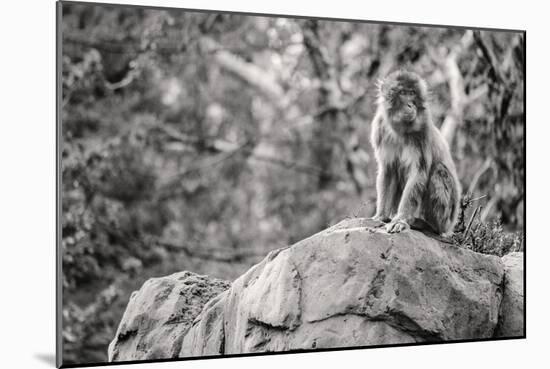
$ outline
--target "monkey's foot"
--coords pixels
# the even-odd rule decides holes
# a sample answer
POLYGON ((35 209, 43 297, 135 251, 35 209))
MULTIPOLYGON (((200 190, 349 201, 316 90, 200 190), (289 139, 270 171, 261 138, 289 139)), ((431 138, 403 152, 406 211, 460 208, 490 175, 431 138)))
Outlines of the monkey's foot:
POLYGON ((387 224, 385 228, 388 233, 398 233, 402 231, 406 230, 410 228, 409 224, 405 221, 400 219, 396 220, 392 220, 389 224, 387 224))

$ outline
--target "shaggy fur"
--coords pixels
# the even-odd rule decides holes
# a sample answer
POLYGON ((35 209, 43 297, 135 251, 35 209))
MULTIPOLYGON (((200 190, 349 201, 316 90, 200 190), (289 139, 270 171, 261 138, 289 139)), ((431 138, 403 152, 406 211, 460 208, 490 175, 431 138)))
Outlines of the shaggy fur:
POLYGON ((406 71, 398 71, 391 74, 379 83, 378 109, 372 124, 371 139, 378 165, 377 182, 377 210, 374 218, 388 223, 385 228, 389 232, 399 232, 414 224, 423 224, 436 234, 446 234, 452 231, 458 216, 460 193, 460 185, 448 145, 432 121, 427 101, 427 85, 417 74, 406 71))

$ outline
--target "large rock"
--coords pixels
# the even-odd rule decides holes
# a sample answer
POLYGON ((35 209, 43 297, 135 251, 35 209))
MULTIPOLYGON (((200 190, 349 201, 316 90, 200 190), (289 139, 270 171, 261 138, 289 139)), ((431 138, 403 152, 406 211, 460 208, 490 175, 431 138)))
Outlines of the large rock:
POLYGON ((181 344, 185 334, 191 326, 194 320, 201 312, 206 303, 225 290, 229 288, 230 284, 224 281, 188 272, 181 272, 166 277, 149 279, 140 289, 132 294, 128 305, 114 339, 109 346, 108 355, 109 361, 120 361, 153 359, 177 357, 181 349, 181 344))
POLYGON ((500 307, 499 324, 495 336, 498 337, 522 337, 525 335, 524 324, 524 275, 523 271, 524 259, 524 254, 521 252, 513 252, 503 257, 502 259, 504 266, 504 286, 502 303, 500 307))
POLYGON ((498 320, 503 274, 503 267, 498 257, 480 254, 439 242, 414 231, 391 235, 377 228, 372 228, 375 224, 364 219, 351 219, 285 249, 277 250, 234 282, 231 288, 204 309, 184 339, 179 357, 220 354, 220 341, 226 354, 419 342, 492 337, 498 320))
MULTIPOLYGON (((389 234, 377 227, 377 223, 364 219, 349 219, 290 247, 274 251, 234 282, 228 290, 226 283, 188 274, 189 278, 198 278, 207 290, 191 299, 176 297, 183 285, 173 276, 167 278, 173 286, 169 293, 164 293, 160 283, 146 284, 131 300, 116 337, 110 348, 110 360, 135 360, 141 358, 180 357, 359 346, 485 338, 497 336, 497 323, 509 310, 501 309, 504 281, 504 264, 499 257, 477 253, 435 240, 415 231, 408 231, 398 234, 389 234), (175 312, 186 312, 185 319, 168 319, 175 312)), ((500 331, 506 325, 498 324, 500 331)))

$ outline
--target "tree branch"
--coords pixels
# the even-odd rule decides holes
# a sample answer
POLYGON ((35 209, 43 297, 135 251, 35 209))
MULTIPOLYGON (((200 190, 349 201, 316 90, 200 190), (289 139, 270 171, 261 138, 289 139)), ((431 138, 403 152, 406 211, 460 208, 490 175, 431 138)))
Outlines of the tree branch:
POLYGON ((444 137, 450 146, 452 146, 456 130, 462 121, 464 107, 468 100, 464 91, 464 81, 457 62, 459 57, 463 50, 469 47, 473 41, 473 36, 472 31, 467 31, 463 36, 458 44, 453 47, 443 62, 443 70, 448 82, 449 86, 451 101, 451 111, 446 117, 441 127, 441 132, 444 137))
POLYGON ((287 104, 284 90, 270 73, 264 70, 252 63, 247 62, 239 56, 235 55, 224 49, 215 41, 208 37, 202 37, 200 44, 204 51, 213 55, 215 61, 223 68, 237 76, 252 86, 258 89, 269 100, 273 102, 280 108, 284 108, 287 104))
POLYGON ((487 170, 491 169, 493 164, 493 160, 491 158, 487 158, 482 165, 476 172, 470 184, 468 191, 469 194, 473 194, 473 192, 477 186, 478 183, 481 177, 487 170))
POLYGON ((479 47, 481 49, 482 53, 488 62, 492 73, 491 74, 496 82, 503 84, 506 84, 506 80, 500 67, 499 68, 499 63, 491 48, 487 44, 484 39, 481 31, 474 31, 473 33, 476 43, 479 47))

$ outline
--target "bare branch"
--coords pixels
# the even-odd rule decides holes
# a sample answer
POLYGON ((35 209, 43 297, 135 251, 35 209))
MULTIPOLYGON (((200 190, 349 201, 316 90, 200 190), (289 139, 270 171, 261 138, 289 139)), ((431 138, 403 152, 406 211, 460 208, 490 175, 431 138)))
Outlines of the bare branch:
POLYGON ((317 141, 312 149, 316 164, 320 167, 321 171, 318 176, 318 185, 320 189, 324 188, 330 181, 333 177, 332 172, 332 160, 334 153, 334 147, 332 143, 334 134, 338 127, 338 113, 344 104, 341 101, 341 91, 339 87, 338 80, 335 76, 335 69, 320 38, 319 25, 318 21, 314 20, 308 20, 303 23, 302 29, 304 46, 311 62, 313 66, 314 74, 319 82, 320 86, 317 98, 317 104, 323 109, 318 113, 318 118, 313 130, 313 138, 317 141))
POLYGON ((502 71, 499 65, 498 59, 497 59, 492 50, 487 44, 481 32, 482 31, 474 31, 473 33, 475 41, 481 50, 484 56, 488 62, 491 69, 493 78, 499 83, 506 84, 506 80, 502 71))
POLYGON ((473 41, 473 35, 472 31, 467 31, 463 36, 458 44, 453 47, 443 62, 443 70, 449 85, 451 100, 451 111, 446 117, 441 127, 441 133, 451 147, 452 145, 457 127, 461 124, 463 117, 463 113, 464 107, 468 100, 465 93, 463 77, 458 66, 458 59, 463 50, 469 47, 473 41))
POLYGON ((491 158, 487 158, 478 170, 476 171, 468 189, 468 193, 472 195, 481 177, 487 170, 491 169, 493 164, 493 160, 491 158))
POLYGON ((464 245, 466 241, 471 227, 475 218, 481 209, 483 207, 479 206, 474 210, 474 211, 469 221, 465 231, 464 232, 464 238, 463 236, 464 241, 463 241, 462 245, 464 245))
POLYGON ((468 105, 475 102, 486 95, 488 93, 489 89, 487 85, 488 84, 484 84, 471 91, 470 92, 467 96, 467 100, 464 105, 468 105))
POLYGON ((252 63, 246 61, 240 57, 222 48, 217 42, 212 39, 204 36, 201 40, 201 45, 204 51, 214 55, 214 60, 223 68, 231 72, 249 84, 255 87, 271 101, 274 101, 277 106, 284 108, 287 104, 284 90, 277 82, 273 75, 252 63))
POLYGON ((117 82, 112 83, 106 80, 105 79, 105 84, 106 88, 110 90, 114 90, 126 87, 127 86, 132 83, 135 79, 135 78, 139 76, 139 71, 135 69, 131 69, 126 75, 123 79, 117 82))
POLYGON ((468 201, 469 203, 473 202, 478 201, 486 197, 487 197, 487 195, 483 195, 476 198, 473 198, 468 201))

